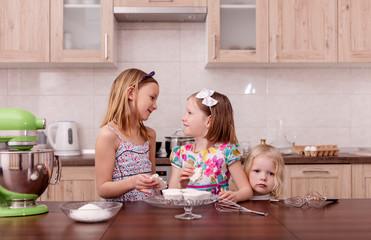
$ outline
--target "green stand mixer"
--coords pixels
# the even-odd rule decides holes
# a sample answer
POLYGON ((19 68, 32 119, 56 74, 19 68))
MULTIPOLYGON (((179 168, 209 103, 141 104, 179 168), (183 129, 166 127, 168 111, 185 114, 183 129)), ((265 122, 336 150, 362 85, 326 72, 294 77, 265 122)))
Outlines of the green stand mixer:
POLYGON ((36 200, 45 190, 49 185, 53 172, 53 167, 57 166, 54 183, 50 184, 55 184, 59 182, 61 174, 61 165, 58 157, 54 157, 54 151, 49 149, 41 150, 32 150, 33 146, 37 144, 37 129, 45 129, 46 123, 45 119, 37 118, 32 114, 26 110, 15 108, 0 108, 0 217, 4 217, 23 216, 39 214, 48 212, 47 206, 43 204, 36 204, 36 200))

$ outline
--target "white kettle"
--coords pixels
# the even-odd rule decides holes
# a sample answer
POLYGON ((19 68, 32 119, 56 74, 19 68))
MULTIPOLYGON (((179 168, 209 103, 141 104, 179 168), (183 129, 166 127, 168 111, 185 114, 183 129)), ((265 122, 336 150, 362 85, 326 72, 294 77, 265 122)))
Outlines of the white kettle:
POLYGON ((63 156, 67 156, 80 155, 78 136, 77 132, 76 123, 73 121, 59 121, 53 122, 49 125, 47 132, 48 141, 55 151, 55 155, 63 156))

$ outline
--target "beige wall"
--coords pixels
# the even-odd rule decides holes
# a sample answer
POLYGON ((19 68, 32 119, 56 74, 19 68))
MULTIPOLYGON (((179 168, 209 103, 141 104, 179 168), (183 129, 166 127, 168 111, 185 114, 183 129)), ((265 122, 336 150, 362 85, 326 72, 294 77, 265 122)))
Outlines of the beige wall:
POLYGON ((96 68, 56 68, 0 69, 0 107, 17 107, 27 109, 39 117, 45 117, 49 123, 58 120, 74 120, 78 123, 80 143, 83 149, 93 149, 97 132, 105 110, 110 87, 114 79, 122 70, 133 67, 140 68, 147 72, 156 71, 155 78, 160 82, 160 96, 158 100, 159 109, 152 114, 147 124, 156 129, 159 142, 164 140, 164 136, 170 135, 178 128, 182 126, 180 119, 183 113, 186 99, 190 94, 205 87, 216 90, 228 95, 234 107, 237 132, 240 142, 250 141, 252 145, 257 144, 262 137, 266 137, 268 142, 273 141, 279 119, 283 119, 286 131, 291 138, 295 135, 297 144, 337 144, 341 147, 371 147, 371 68, 342 67, 331 65, 325 69, 320 63, 318 68, 308 67, 283 68, 205 69, 205 23, 119 23, 119 63, 117 68, 106 69, 96 68), (245 93, 250 89, 250 94, 245 93))

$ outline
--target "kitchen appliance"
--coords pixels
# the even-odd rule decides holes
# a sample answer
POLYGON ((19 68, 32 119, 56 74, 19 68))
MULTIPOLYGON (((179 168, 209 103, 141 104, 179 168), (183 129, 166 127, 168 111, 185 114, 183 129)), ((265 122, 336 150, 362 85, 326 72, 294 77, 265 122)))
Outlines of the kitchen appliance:
POLYGON ((67 156, 80 155, 78 136, 77 132, 76 123, 73 121, 58 121, 50 124, 47 130, 47 134, 50 145, 55 149, 55 155, 62 156, 67 156))
POLYGON ((159 176, 163 178, 164 182, 165 180, 167 184, 169 184, 171 173, 171 165, 156 165, 156 172, 159 176))
POLYGON ((59 159, 54 157, 53 150, 48 149, 42 150, 32 150, 32 147, 37 144, 37 135, 36 130, 45 128, 45 119, 37 118, 29 112, 22 109, 14 108, 0 108, 0 141, 3 143, 0 152, 0 217, 21 216, 40 214, 48 212, 47 206, 42 204, 36 204, 35 201, 45 190, 49 184, 53 171, 54 164, 57 168, 54 184, 58 183, 61 175, 61 165, 59 159))
POLYGON ((166 137, 165 138, 165 148, 167 153, 167 157, 169 157, 172 150, 175 146, 180 146, 190 144, 196 141, 194 137, 186 136, 185 137, 183 129, 179 128, 181 129, 177 129, 173 135, 166 137))
POLYGON ((124 22, 134 21, 143 22, 204 22, 206 18, 207 12, 207 6, 200 6, 184 7, 186 6, 178 7, 157 7, 151 6, 149 7, 114 7, 114 14, 118 22, 124 22))

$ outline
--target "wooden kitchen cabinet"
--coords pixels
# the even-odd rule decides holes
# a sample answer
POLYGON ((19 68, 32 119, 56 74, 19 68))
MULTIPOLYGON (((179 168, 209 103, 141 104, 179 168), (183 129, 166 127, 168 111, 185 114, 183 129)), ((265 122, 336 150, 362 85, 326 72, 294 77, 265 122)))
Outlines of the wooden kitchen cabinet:
POLYGON ((208 64, 213 63, 223 63, 268 62, 268 0, 246 0, 241 3, 234 4, 231 0, 208 0, 207 28, 207 60, 208 64))
POLYGON ((371 24, 370 26, 371 18, 371 2, 368 0, 339 0, 338 5, 338 12, 339 16, 338 27, 339 35, 338 33, 339 49, 339 62, 371 62, 371 24))
POLYGON ((172 7, 176 7, 197 6, 207 6, 207 0, 114 0, 114 6, 136 7, 146 7, 150 6, 163 7, 168 7, 168 6, 172 7))
POLYGON ((7 62, 11 63, 16 62, 49 62, 49 0, 0 0, 0 62, 7 62))
POLYGON ((352 167, 352 198, 371 198, 371 164, 353 164, 352 167))
POLYGON ((64 166, 62 168, 61 181, 55 185, 49 185, 49 186, 39 199, 41 201, 86 201, 101 200, 96 191, 95 180, 95 171, 94 167, 88 166, 64 166))
POLYGON ((349 198, 353 197, 351 187, 352 187, 351 166, 350 164, 310 164, 308 165, 285 165, 285 182, 284 197, 294 197, 298 196, 302 197, 311 192, 317 192, 326 197, 349 198))
POLYGON ((269 62, 273 63, 282 62, 304 62, 308 63, 317 62, 337 62, 337 0, 246 0, 242 3, 238 4, 228 4, 234 2, 231 0, 208 0, 207 42, 208 52, 207 60, 208 64, 213 63, 227 63, 234 62, 238 63, 261 62, 269 62), (248 36, 242 40, 245 33, 248 36), (243 17, 239 16, 244 10, 243 17), (224 45, 223 41, 228 43, 224 45))
POLYGON ((337 0, 269 0, 269 25, 270 33, 269 62, 337 62, 337 0))
POLYGON ((71 62, 94 63, 111 63, 115 62, 114 56, 115 32, 115 20, 113 12, 113 0, 101 0, 94 4, 68 4, 68 2, 63 0, 53 0, 50 7, 51 13, 51 33, 50 37, 51 45, 51 62, 71 62))

